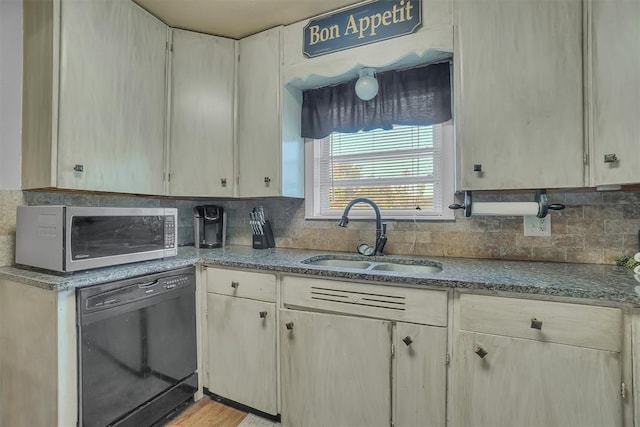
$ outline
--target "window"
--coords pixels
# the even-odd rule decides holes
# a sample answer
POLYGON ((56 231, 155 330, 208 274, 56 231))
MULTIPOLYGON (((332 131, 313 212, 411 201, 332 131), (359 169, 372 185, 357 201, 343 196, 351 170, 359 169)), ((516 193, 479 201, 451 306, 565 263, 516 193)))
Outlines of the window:
MULTIPOLYGON (((430 126, 396 126, 390 130, 379 129, 354 133, 333 133, 323 139, 314 140, 308 139, 306 143, 306 218, 339 218, 348 202, 358 197, 366 197, 378 204, 384 219, 453 219, 453 211, 447 208, 453 201, 454 164, 452 126, 450 121, 442 124, 430 126)), ((373 211, 367 204, 357 204, 349 213, 350 218, 372 218, 373 211)))

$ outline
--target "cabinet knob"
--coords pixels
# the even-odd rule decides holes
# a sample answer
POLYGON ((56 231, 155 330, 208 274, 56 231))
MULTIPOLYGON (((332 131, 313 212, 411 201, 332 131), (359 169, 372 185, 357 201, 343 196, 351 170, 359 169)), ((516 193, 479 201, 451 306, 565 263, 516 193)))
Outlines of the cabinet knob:
POLYGON ((270 177, 264 177, 264 183, 269 184, 271 181, 270 177))
POLYGON ((476 172, 482 172, 482 165, 480 164, 474 164, 473 167, 473 171, 476 172))
POLYGON ((481 358, 484 358, 488 353, 487 351, 480 346, 479 345, 476 349, 475 353, 481 358))
POLYGON ((286 329, 288 330, 292 330, 294 326, 294 323, 293 322, 289 322, 285 324, 286 329))
POLYGON ((401 340, 408 346, 412 344, 413 342, 412 338, 409 336, 407 336, 401 340))
POLYGON ((259 314, 260 318, 264 319, 265 318, 266 318, 268 313, 266 312, 268 311, 260 311, 259 314))
POLYGON ((612 154, 605 154, 604 157, 604 163, 615 163, 619 160, 618 159, 615 153, 610 153, 612 154))
POLYGON ((225 178, 221 178, 220 183, 221 181, 221 186, 223 186, 223 187, 227 185, 227 179, 225 178))
POLYGON ((73 168, 74 171, 77 172, 83 172, 83 165, 81 164, 75 164, 73 168))
POLYGON ((235 281, 232 281, 231 283, 231 287, 235 289, 237 289, 239 286, 239 282, 235 281))
POLYGON ((531 321, 531 326, 529 326, 533 329, 541 330, 543 322, 534 318, 532 318, 531 321))

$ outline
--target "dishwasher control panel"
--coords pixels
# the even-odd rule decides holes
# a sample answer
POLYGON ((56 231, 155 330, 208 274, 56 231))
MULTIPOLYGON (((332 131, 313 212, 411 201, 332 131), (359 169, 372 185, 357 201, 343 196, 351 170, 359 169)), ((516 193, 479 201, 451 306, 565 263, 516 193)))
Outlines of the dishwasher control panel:
POLYGON ((103 285, 97 285, 79 290, 80 298, 81 303, 79 307, 82 312, 86 313, 120 305, 130 303, 175 292, 191 286, 195 289, 195 277, 193 273, 185 273, 165 272, 151 275, 103 285))

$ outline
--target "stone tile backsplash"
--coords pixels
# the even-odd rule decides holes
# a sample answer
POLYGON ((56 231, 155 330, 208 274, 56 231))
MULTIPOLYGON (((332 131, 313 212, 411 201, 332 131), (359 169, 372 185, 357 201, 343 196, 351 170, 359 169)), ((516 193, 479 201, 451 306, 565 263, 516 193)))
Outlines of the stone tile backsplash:
POLYGON ((0 266, 10 265, 14 263, 15 257, 15 234, 16 212, 16 207, 24 203, 23 192, 18 190, 0 190, 0 266))
MULTIPOLYGON (((535 237, 523 236, 523 217, 477 217, 465 218, 462 211, 456 211, 456 221, 419 222, 386 220, 388 240, 385 253, 424 256, 468 257, 604 264, 612 264, 614 256, 637 253, 640 224, 640 191, 601 192, 582 190, 578 191, 549 191, 550 203, 565 203, 566 210, 550 212, 552 232, 550 237, 535 237)), ((128 206, 177 207, 179 211, 179 245, 193 244, 192 208, 200 204, 219 204, 227 210, 228 220, 227 243, 232 244, 251 245, 249 211, 255 206, 262 205, 273 226, 277 247, 346 251, 353 251, 360 242, 373 242, 375 238, 374 223, 369 220, 353 220, 347 229, 336 227, 337 220, 304 220, 304 201, 299 199, 274 198, 229 200, 209 199, 189 200, 120 195, 24 191, 24 200, 21 191, 0 191, 0 265, 12 264, 15 238, 15 207, 20 204, 58 204, 90 206, 128 206)), ((474 201, 533 201, 533 192, 475 192, 474 201)))

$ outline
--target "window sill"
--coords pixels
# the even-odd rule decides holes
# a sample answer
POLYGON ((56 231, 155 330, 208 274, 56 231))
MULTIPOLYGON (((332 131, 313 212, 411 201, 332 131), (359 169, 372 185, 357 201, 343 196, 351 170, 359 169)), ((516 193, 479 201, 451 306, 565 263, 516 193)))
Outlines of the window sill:
MULTIPOLYGON (((422 222, 441 221, 455 221, 453 210, 450 215, 436 216, 416 216, 406 215, 386 216, 382 213, 382 221, 418 221, 422 222)), ((328 215, 324 216, 312 215, 305 215, 305 220, 340 220, 342 216, 340 213, 335 215, 328 215)), ((355 215, 351 213, 348 216, 350 221, 369 220, 375 221, 375 216, 369 216, 355 215)))

